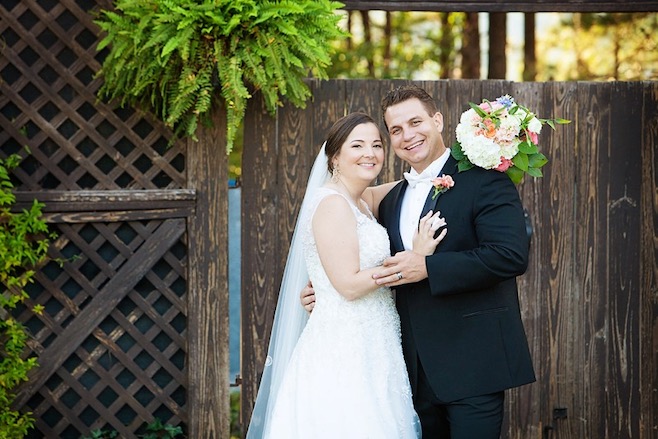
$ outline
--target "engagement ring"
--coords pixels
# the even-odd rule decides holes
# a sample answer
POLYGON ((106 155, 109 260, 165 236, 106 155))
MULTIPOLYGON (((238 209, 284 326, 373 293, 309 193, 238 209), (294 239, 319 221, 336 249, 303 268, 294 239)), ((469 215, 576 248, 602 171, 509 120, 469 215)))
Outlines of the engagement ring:
POLYGON ((398 280, 401 280, 403 277, 401 272, 397 272, 396 275, 398 280))

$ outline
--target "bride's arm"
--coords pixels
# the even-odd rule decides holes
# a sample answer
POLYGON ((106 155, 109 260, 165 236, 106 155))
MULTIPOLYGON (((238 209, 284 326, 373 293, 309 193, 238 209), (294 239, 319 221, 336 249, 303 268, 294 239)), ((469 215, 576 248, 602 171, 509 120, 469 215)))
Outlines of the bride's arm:
POLYGON ((396 184, 399 183, 399 180, 391 182, 366 188, 364 192, 362 197, 376 218, 379 218, 378 213, 378 208, 381 201, 396 184))
POLYGON ((348 300, 353 300, 363 296, 379 287, 371 276, 381 268, 360 269, 359 248, 356 218, 347 200, 338 195, 331 195, 323 199, 318 206, 312 219, 312 227, 321 263, 329 279, 336 290, 348 300))

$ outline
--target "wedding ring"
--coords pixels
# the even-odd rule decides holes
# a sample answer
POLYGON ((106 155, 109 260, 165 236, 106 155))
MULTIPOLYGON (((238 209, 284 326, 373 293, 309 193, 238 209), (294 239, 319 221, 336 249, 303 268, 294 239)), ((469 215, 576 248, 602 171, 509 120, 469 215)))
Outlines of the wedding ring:
POLYGON ((396 275, 398 280, 401 280, 403 277, 401 272, 397 272, 396 275))

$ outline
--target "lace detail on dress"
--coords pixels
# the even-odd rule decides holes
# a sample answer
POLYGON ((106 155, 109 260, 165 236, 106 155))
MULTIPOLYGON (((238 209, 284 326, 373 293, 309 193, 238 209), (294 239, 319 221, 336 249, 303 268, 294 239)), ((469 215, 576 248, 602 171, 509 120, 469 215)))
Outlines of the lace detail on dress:
MULTIPOLYGON (((318 439, 324 438, 385 439, 416 438, 420 436, 420 426, 413 408, 409 383, 401 349, 399 320, 390 288, 382 287, 359 299, 348 301, 331 284, 321 264, 312 231, 312 218, 322 198, 339 192, 321 187, 306 212, 302 212, 305 223, 302 238, 306 263, 316 296, 316 304, 291 358, 274 410, 268 437, 275 439, 281 438, 318 439)), ((359 244, 360 265, 362 269, 380 265, 391 254, 387 232, 372 216, 363 213, 346 198, 355 214, 359 244)))

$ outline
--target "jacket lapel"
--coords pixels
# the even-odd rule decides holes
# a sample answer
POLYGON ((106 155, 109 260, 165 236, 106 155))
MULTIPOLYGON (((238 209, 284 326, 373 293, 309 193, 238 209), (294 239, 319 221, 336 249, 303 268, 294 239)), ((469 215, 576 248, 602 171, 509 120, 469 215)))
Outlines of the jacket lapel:
MULTIPOLYGON (((439 193, 433 200, 432 197, 434 191, 433 187, 429 192, 420 216, 419 220, 431 210, 436 213, 436 208, 438 201, 442 194, 443 193, 439 193)), ((450 156, 443 167, 441 171, 437 177, 441 175, 452 175, 457 169, 457 161, 451 156, 450 156)))
POLYGON ((396 185, 392 191, 394 191, 394 196, 393 205, 394 207, 391 212, 391 216, 387 222, 389 224, 388 231, 393 253, 395 252, 404 250, 404 247, 400 233, 400 219, 401 207, 404 194, 408 186, 407 180, 403 180, 400 184, 396 185))

